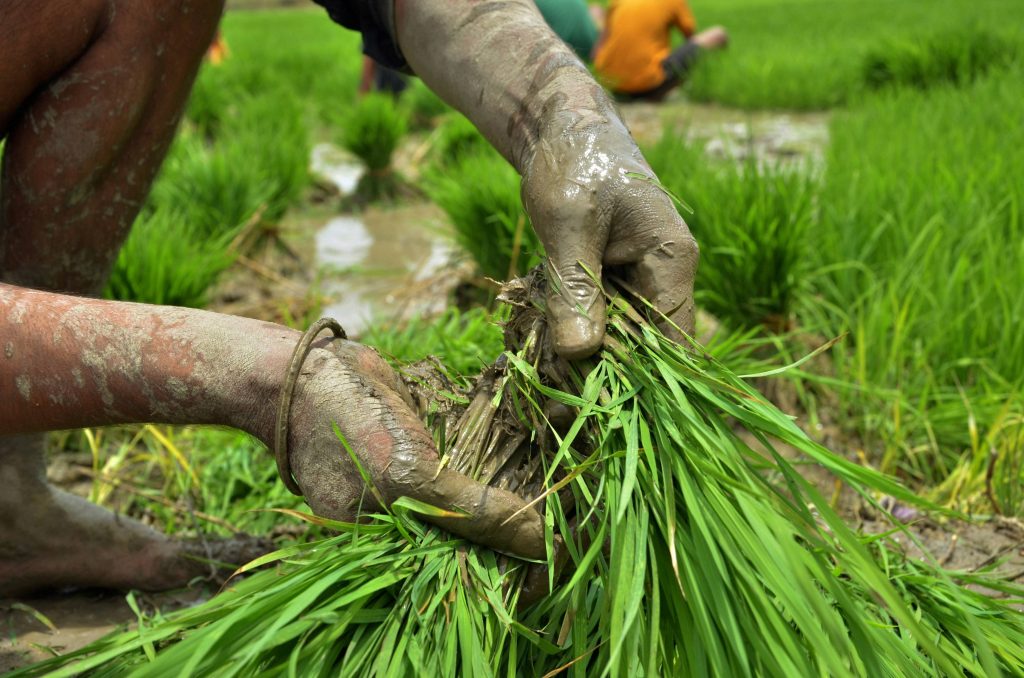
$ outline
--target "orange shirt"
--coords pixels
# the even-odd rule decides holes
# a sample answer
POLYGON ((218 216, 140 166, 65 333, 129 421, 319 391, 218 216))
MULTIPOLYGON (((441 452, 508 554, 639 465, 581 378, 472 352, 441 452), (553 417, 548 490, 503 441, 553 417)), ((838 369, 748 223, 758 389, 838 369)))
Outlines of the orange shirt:
POLYGON ((695 32, 696 22, 686 0, 612 0, 607 13, 605 33, 598 47, 594 65, 602 81, 613 90, 629 93, 641 92, 658 87, 666 78, 662 63, 670 54, 670 29, 676 26, 687 38, 695 32))

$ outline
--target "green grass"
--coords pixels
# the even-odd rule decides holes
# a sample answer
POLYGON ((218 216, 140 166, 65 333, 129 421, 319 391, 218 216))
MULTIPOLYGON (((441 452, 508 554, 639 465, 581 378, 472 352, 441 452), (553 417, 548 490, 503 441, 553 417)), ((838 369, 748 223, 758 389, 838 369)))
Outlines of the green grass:
POLYGON ((187 213, 167 209, 144 214, 137 218, 128 237, 119 254, 105 289, 105 296, 110 299, 201 308, 206 304, 208 292, 225 270, 234 262, 235 256, 228 246, 238 227, 212 236, 188 219, 187 213))
POLYGON ((972 44, 976 32, 993 33, 1019 46, 1024 43, 1024 18, 1016 0, 983 0, 968 3, 955 0, 867 0, 855 3, 838 0, 788 0, 780 3, 766 0, 726 0, 706 3, 696 0, 691 4, 701 26, 724 24, 732 37, 726 52, 709 54, 694 72, 686 90, 690 98, 746 108, 822 109, 857 101, 864 93, 863 70, 866 60, 910 42, 934 40, 935 36, 954 35, 950 48, 955 53, 959 46, 972 44))
POLYGON ((524 274, 540 261, 542 248, 521 202, 519 176, 511 166, 492 149, 479 148, 463 154, 457 159, 429 172, 424 182, 428 197, 445 211, 453 225, 457 243, 469 253, 483 275, 501 281, 524 274))
POLYGON ((1020 71, 995 75, 967 89, 941 88, 922 94, 911 91, 891 92, 833 120, 819 225, 814 234, 814 267, 832 267, 814 280, 814 292, 823 302, 817 315, 829 333, 851 329, 851 341, 837 350, 838 373, 858 387, 845 398, 852 414, 869 430, 881 432, 888 448, 888 464, 935 483, 952 472, 963 452, 970 452, 976 436, 982 439, 1006 407, 1012 415, 1022 412, 1021 377, 1024 372, 1024 298, 1016 292, 1024 287, 1024 221, 1021 216, 1024 186, 1017 178, 1024 175, 1024 133, 1019 123, 1024 93, 1020 71))
MULTIPOLYGON (((545 386, 533 364, 532 344, 510 356, 501 397, 481 396, 515 417, 539 418, 543 397, 559 399, 579 413, 565 437, 549 437, 532 472, 563 488, 542 501, 550 528, 566 535, 570 519, 577 525, 568 550, 574 565, 553 595, 521 614, 514 613, 521 568, 410 519, 410 512, 431 510, 405 502, 369 525, 330 524, 339 536, 288 547, 260 561, 276 566, 235 584, 208 603, 163 617, 141 619, 140 629, 119 633, 21 673, 61 676, 94 669, 97 675, 163 675, 167 673, 215 675, 541 675, 560 668, 568 675, 833 675, 912 676, 1017 674, 1024 669, 1024 620, 1012 607, 1024 592, 987 573, 944 572, 933 564, 906 558, 885 538, 857 536, 771 444, 772 439, 792 445, 859 489, 872 488, 911 502, 918 501, 892 481, 813 444, 794 424, 715 359, 670 343, 618 301, 610 306, 609 340, 597 361, 545 386), (734 432, 743 427, 770 450, 768 457, 749 448, 734 432), (989 586, 1010 596, 1001 601, 966 587, 989 586)), ((472 426, 475 415, 448 429, 450 442, 482 430, 501 439, 502 427, 472 426)), ((502 484, 523 476, 519 460, 492 478, 502 484)), ((474 473, 474 448, 452 462, 474 473)))
POLYGON ((741 164, 716 162, 707 158, 701 145, 686 141, 679 134, 667 132, 656 146, 645 149, 644 153, 666 190, 686 202, 693 212, 682 207, 680 211, 701 247, 701 259, 696 282, 696 298, 700 306, 737 330, 760 325, 777 332, 788 329, 796 306, 804 292, 809 271, 808 240, 812 218, 811 204, 818 186, 804 168, 778 167, 752 159, 741 164))

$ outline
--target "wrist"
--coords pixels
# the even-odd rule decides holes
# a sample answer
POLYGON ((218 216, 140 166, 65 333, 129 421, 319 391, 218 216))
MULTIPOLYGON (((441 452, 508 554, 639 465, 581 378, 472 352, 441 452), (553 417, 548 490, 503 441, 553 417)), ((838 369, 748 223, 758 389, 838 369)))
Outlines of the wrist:
POLYGON ((281 326, 266 324, 259 331, 246 336, 246 347, 239 351, 237 362, 238 369, 233 372, 235 383, 223 391, 226 396, 219 407, 225 415, 224 424, 245 431, 272 448, 274 443, 274 430, 281 389, 285 379, 292 354, 301 336, 300 332, 281 326))

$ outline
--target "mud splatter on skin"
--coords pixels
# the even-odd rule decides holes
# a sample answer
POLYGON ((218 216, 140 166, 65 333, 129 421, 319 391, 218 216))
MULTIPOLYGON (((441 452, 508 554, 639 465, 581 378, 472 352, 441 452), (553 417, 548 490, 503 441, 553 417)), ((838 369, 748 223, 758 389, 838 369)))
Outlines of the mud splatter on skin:
POLYGON ((616 272, 685 330, 692 330, 694 310, 692 288, 698 257, 698 246, 641 154, 609 98, 573 53, 549 30, 533 4, 526 1, 423 3, 398 0, 395 13, 399 43, 414 70, 447 101, 466 114, 521 174, 524 204, 549 256, 551 285, 547 302, 556 348, 566 358, 580 358, 598 349, 604 332, 604 302, 590 277, 601 275, 604 264, 618 267, 616 272))
MULTIPOLYGON (((39 391, 37 380, 44 380, 51 405, 45 413, 17 404, 0 414, 0 434, 37 430, 135 422, 223 424, 246 430, 266 442, 271 441, 278 394, 298 333, 269 323, 201 311, 84 299, 9 287, 4 303, 26 302, 38 310, 25 326, 0 326, 0 331, 29 336, 43 328, 60 327, 61 341, 34 344, 16 368, 33 382, 33 393, 39 391)), ((374 351, 350 342, 338 342, 327 348, 316 348, 304 364, 291 409, 289 448, 293 471, 311 507, 323 516, 353 520, 360 504, 369 506, 360 474, 332 432, 336 422, 368 470, 385 502, 405 495, 469 513, 471 518, 442 522, 455 533, 507 552, 535 557, 543 554, 543 525, 537 512, 525 512, 506 526, 503 521, 524 504, 512 493, 489 489, 451 471, 441 470, 431 437, 395 386, 398 378, 374 351)), ((9 377, 0 366, 0 383, 9 377)))
POLYGON ((31 379, 25 375, 18 375, 15 379, 15 383, 20 395, 27 401, 31 403, 31 392, 32 388, 31 379))
MULTIPOLYGON (((82 3, 59 0, 46 3, 5 3, 0 8, 0 83, 0 136, 7 137, 0 187, 0 282, 87 294, 99 291, 171 141, 194 77, 222 12, 222 1, 163 0, 141 3, 112 2, 82 3), (30 80, 40 74, 61 74, 49 83, 30 80)), ((3 396, 0 411, 0 567, 0 595, 65 586, 153 589, 175 588, 210 572, 208 565, 187 556, 191 553, 236 564, 266 552, 268 545, 249 539, 188 544, 171 540, 149 528, 54 489, 46 483, 42 435, 5 435, 14 431, 50 429, 127 420, 192 417, 183 400, 198 396, 197 420, 211 415, 213 405, 201 398, 207 393, 174 371, 188 369, 187 357, 168 370, 170 378, 155 381, 148 370, 163 370, 160 356, 139 357, 137 351, 163 351, 162 338, 147 342, 144 307, 106 307, 89 321, 91 301, 40 293, 0 284, 0 336, 14 338, 5 345, 6 361, 0 362, 0 383, 16 385, 23 398, 3 396), (137 323, 127 322, 134 308, 137 323)), ((211 390, 232 399, 240 421, 256 412, 239 399, 241 384, 224 381, 216 366, 202 376, 214 380, 211 390)), ((191 365, 202 372, 201 354, 191 365)), ((220 334, 228 352, 233 343, 220 334)))
MULTIPOLYGON (((53 3, 51 21, 26 5, 4 12, 4 22, 23 26, 25 39, 3 42, 5 63, 35 64, 32 73, 58 73, 54 80, 0 91, 0 111, 19 110, 9 121, 5 162, 0 183, 0 274, 6 282, 83 293, 98 293, 162 162, 180 118, 191 84, 221 13, 222 2, 161 1, 149 3, 53 3), (65 35, 72 25, 81 25, 90 38, 81 44, 81 33, 65 35), (155 46, 163 43, 169 47, 161 52, 155 46)), ((0 63, 0 82, 7 79, 0 63)))

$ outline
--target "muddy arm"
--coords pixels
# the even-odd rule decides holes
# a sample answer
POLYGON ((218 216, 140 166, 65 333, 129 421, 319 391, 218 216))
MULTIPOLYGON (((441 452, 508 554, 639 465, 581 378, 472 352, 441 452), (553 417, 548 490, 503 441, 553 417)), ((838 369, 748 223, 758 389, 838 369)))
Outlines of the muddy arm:
POLYGON ((608 98, 573 52, 552 32, 531 0, 453 1, 396 0, 396 27, 400 48, 415 72, 439 95, 468 116, 493 145, 522 174, 529 169, 540 136, 553 125, 563 129, 572 123, 621 124, 608 98))
POLYGON ((298 336, 293 330, 267 323, 195 310, 113 302, 69 296, 0 284, 0 435, 137 422, 220 424, 243 429, 267 441, 276 390, 298 336))
MULTIPOLYGON (((197 310, 80 298, 0 284, 0 435, 141 422, 227 425, 247 432, 272 445, 279 394, 299 333, 265 322, 197 310)), ((470 516, 458 519, 440 518, 434 521, 462 536, 509 553, 538 559, 544 555, 543 526, 539 515, 512 493, 483 486, 449 470, 441 470, 431 436, 389 383, 395 375, 374 351, 353 342, 324 340, 307 356, 297 382, 289 417, 288 451, 292 470, 308 504, 321 516, 353 521, 361 511, 377 509, 377 498, 389 503, 404 495, 470 516), (336 424, 374 483, 370 492, 335 434, 336 424)))
POLYGON ((469 117, 501 154, 521 173, 524 204, 549 257, 548 278, 554 283, 547 300, 556 351, 566 358, 580 358, 598 349, 604 334, 604 298, 592 282, 605 265, 616 266, 632 288, 651 301, 685 331, 692 331, 694 309, 692 292, 698 254, 695 241, 657 181, 609 99, 573 52, 550 30, 530 0, 395 0, 395 28, 399 46, 413 70, 438 94, 469 117))

